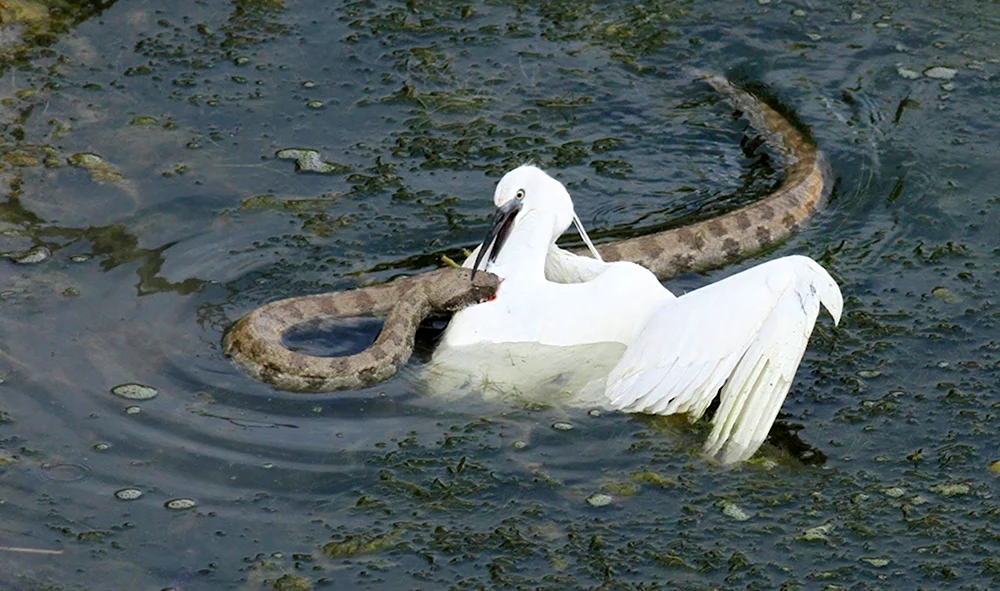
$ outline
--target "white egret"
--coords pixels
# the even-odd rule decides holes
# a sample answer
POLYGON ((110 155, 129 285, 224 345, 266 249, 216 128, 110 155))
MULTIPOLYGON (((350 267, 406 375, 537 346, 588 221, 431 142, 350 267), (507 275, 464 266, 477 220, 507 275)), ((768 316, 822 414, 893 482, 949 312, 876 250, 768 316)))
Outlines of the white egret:
POLYGON ((686 413, 693 421, 701 416, 718 394, 722 397, 705 450, 726 464, 749 458, 763 442, 787 394, 813 328, 821 303, 838 323, 843 304, 838 285, 821 266, 807 257, 791 256, 771 261, 676 298, 645 268, 629 262, 608 263, 568 253, 555 245, 556 240, 575 220, 582 235, 586 236, 574 212, 571 198, 562 184, 534 166, 522 166, 506 174, 497 185, 494 201, 498 209, 488 237, 464 265, 477 268, 485 257, 487 270, 503 278, 495 299, 457 312, 448 325, 436 354, 485 344, 526 343, 556 346, 620 343, 627 348, 607 377, 601 402, 610 409, 661 414, 686 413))

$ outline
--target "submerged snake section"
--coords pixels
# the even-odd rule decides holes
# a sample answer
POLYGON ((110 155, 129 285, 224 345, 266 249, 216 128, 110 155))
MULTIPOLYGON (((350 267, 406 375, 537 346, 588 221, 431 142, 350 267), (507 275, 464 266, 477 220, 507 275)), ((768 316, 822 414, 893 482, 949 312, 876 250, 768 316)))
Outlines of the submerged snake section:
MULTIPOLYGON (((471 282, 469 269, 439 269, 373 287, 284 299, 257 308, 236 322, 223 338, 224 352, 253 377, 283 390, 302 392, 326 392, 369 387, 391 377, 411 356, 418 324, 434 311, 451 312, 494 297, 499 281, 496 276, 481 271, 471 282), (292 351, 283 344, 283 335, 293 326, 326 317, 354 317, 359 316, 387 316, 381 332, 371 347, 357 354, 339 357, 318 357, 292 351)), ((715 218, 656 233, 596 246, 606 261, 631 261, 650 269, 662 282, 681 273, 710 269, 749 256, 786 238, 824 204, 833 184, 825 156, 788 119, 756 97, 718 76, 703 76, 705 81, 730 99, 771 147, 783 156, 784 177, 774 192, 761 200, 715 218)))

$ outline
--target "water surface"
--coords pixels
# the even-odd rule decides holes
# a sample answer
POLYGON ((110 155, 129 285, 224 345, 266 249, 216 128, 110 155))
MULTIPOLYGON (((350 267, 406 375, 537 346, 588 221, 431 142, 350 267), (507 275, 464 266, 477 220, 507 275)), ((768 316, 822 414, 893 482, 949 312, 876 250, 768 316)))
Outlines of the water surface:
POLYGON ((50 19, 28 2, 0 36, 1 251, 42 253, 33 265, 0 260, 0 589, 288 589, 294 584, 336 589, 993 588, 1000 573, 997 483, 998 288, 997 83, 1000 13, 989 3, 799 2, 348 2, 246 0, 59 4, 50 19), (841 282, 847 306, 839 329, 821 317, 773 438, 749 465, 723 469, 699 457, 705 426, 604 413, 514 397, 428 397, 418 359, 400 376, 374 389, 323 396, 286 394, 249 380, 220 354, 221 331, 241 314, 269 300, 371 283, 431 268, 475 243, 488 227, 493 185, 504 170, 531 159, 566 182, 593 237, 606 240, 709 216, 763 196, 780 180, 780 161, 754 140, 726 102, 692 79, 688 69, 722 72, 764 86, 802 122, 830 157, 838 183, 828 206, 808 228, 767 255, 710 273, 669 281, 670 289, 686 291, 770 257, 795 253, 814 256, 841 282), (155 397, 136 401, 111 392, 129 382, 155 387, 155 397), (611 505, 594 508, 585 500, 596 492, 611 495, 611 505), (317 151, 296 164, 289 148, 317 151))

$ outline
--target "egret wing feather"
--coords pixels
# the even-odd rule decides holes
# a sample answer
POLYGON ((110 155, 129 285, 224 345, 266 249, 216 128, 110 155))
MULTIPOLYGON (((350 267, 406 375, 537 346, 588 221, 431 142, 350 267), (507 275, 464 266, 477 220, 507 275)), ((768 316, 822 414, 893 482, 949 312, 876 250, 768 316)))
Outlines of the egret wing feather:
POLYGON ((686 413, 694 420, 702 415, 718 394, 721 400, 705 450, 726 464, 750 457, 762 445, 790 388, 822 303, 839 322, 843 300, 835 281, 817 263, 805 257, 795 256, 771 261, 665 303, 651 317, 608 377, 605 395, 614 409, 661 414, 686 413))
POLYGON ((781 407, 794 379, 795 373, 803 355, 820 305, 818 298, 800 298, 796 291, 790 291, 780 299, 768 322, 762 329, 760 336, 748 350, 733 377, 720 392, 720 405, 713 420, 713 430, 706 443, 706 451, 711 455, 719 455, 722 462, 729 463, 745 460, 762 444, 781 407), (742 375, 743 368, 760 369, 755 376, 742 375))
POLYGON ((608 379, 607 396, 617 408, 631 411, 648 412, 655 408, 660 409, 659 414, 671 414, 698 394, 714 399, 716 391, 704 392, 684 377, 688 375, 700 375, 706 365, 711 368, 701 382, 722 384, 729 376, 773 306, 774 297, 766 286, 748 281, 755 278, 740 274, 682 296, 667 303, 655 312, 627 349, 608 379))
MULTIPOLYGON (((684 375, 676 381, 677 386, 676 390, 680 392, 686 391, 692 388, 697 389, 714 372, 718 370, 719 363, 708 362, 696 366, 694 365, 688 368, 684 375)), ((649 412, 660 414, 664 414, 670 406, 670 401, 666 399, 662 399, 650 407, 649 412)), ((687 403, 670 410, 679 413, 686 413, 691 404, 687 403)))

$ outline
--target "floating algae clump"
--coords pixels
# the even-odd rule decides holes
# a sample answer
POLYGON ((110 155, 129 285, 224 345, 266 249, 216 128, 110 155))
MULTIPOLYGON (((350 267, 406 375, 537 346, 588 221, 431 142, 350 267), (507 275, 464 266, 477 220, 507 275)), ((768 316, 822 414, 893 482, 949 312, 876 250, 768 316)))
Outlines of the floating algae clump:
POLYGON ((241 202, 240 209, 249 210, 277 209, 294 212, 302 212, 319 211, 329 206, 337 194, 329 193, 320 198, 302 198, 282 199, 273 194, 263 194, 253 196, 241 202))
POLYGON ((15 263, 25 265, 32 264, 36 264, 44 261, 51 257, 51 250, 44 246, 39 246, 28 250, 9 253, 4 254, 15 263))
POLYGON ((590 505, 596 507, 603 507, 609 505, 613 502, 613 497, 607 494, 603 493, 594 493, 587 497, 586 502, 590 505))
POLYGON ((957 483, 943 483, 929 487, 932 491, 940 494, 945 497, 958 496, 964 495, 969 493, 971 489, 967 484, 957 483))
POLYGON ((677 486, 677 481, 672 478, 665 477, 655 472, 649 471, 645 471, 643 472, 636 472, 631 475, 633 481, 642 484, 649 484, 665 488, 677 486))
POLYGON ((13 166, 29 168, 41 165, 51 168, 55 168, 61 166, 61 160, 56 150, 48 146, 40 145, 22 145, 18 147, 7 151, 2 156, 3 161, 13 166))
POLYGON ((394 547, 400 540, 402 532, 394 531, 373 536, 357 535, 346 535, 342 541, 332 541, 326 544, 322 548, 323 553, 332 558, 353 556, 370 553, 377 552, 394 547))
POLYGON ((143 493, 139 489, 133 488, 124 488, 119 490, 114 493, 116 498, 125 501, 131 501, 136 500, 142 497, 143 493))
POLYGON ((168 510, 178 511, 187 510, 195 507, 196 503, 194 500, 185 498, 179 498, 167 501, 164 505, 168 510))
POLYGON ((313 588, 311 582, 304 578, 285 574, 274 582, 272 589, 275 591, 311 591, 313 588))
POLYGON ((923 75, 929 78, 935 79, 948 80, 952 79, 957 73, 956 69, 943 66, 935 66, 924 70, 923 75))
POLYGON ((616 482, 612 483, 603 484, 600 491, 615 496, 633 496, 637 491, 637 486, 629 482, 616 482))
POLYGON ((17 460, 16 456, 10 454, 1 448, 0 449, 0 468, 15 463, 17 460))
POLYGON ((736 504, 730 501, 721 501, 718 505, 719 508, 724 515, 738 521, 746 521, 752 517, 736 504))
POLYGON ((348 172, 350 168, 342 164, 325 161, 322 158, 320 152, 312 149, 298 148, 287 148, 276 151, 276 157, 285 160, 295 160, 296 170, 302 172, 312 172, 322 174, 342 174, 348 172))
POLYGON ((110 391, 116 395, 131 400, 148 400, 154 398, 159 392, 153 387, 137 383, 126 383, 114 387, 110 391))
POLYGON ((85 169, 89 172, 92 179, 97 182, 117 182, 122 180, 123 176, 114 165, 107 163, 103 158, 96 154, 90 153, 75 153, 68 158, 68 162, 74 166, 85 169))
POLYGON ((805 530, 797 539, 802 541, 813 542, 819 541, 824 542, 828 542, 828 535, 834 530, 834 526, 831 522, 821 525, 805 530))
POLYGON ((137 126, 154 126, 158 125, 158 121, 155 117, 147 116, 135 116, 130 121, 130 125, 137 126))

